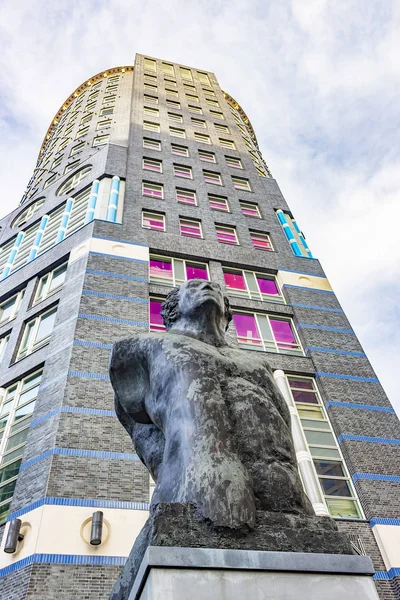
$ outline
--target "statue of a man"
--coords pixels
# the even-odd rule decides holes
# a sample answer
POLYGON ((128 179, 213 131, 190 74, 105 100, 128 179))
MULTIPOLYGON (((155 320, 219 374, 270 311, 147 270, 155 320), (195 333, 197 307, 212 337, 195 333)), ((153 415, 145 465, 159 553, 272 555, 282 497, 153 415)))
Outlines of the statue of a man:
POLYGON ((185 503, 195 507, 197 515, 214 526, 241 530, 255 526, 256 511, 272 511, 308 515, 314 514, 299 478, 291 435, 289 410, 273 379, 272 371, 263 353, 251 353, 229 346, 225 340, 225 332, 231 319, 228 301, 218 284, 194 278, 168 293, 162 313, 167 333, 145 333, 114 344, 110 365, 110 375, 115 394, 117 416, 132 438, 136 451, 156 482, 152 503, 185 503))

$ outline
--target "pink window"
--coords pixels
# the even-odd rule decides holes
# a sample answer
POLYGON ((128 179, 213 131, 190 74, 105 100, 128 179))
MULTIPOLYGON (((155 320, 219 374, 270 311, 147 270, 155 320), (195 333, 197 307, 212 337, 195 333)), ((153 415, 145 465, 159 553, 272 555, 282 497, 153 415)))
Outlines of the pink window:
POLYGON ((241 209, 243 215, 248 216, 260 218, 260 215, 259 210, 257 204, 240 202, 241 209))
POLYGON ((253 244, 255 248, 267 251, 273 251, 273 249, 268 235, 262 233, 250 232, 250 234, 253 244))
POLYGON ((143 211, 142 216, 142 227, 147 228, 153 230, 161 231, 165 231, 165 219, 164 215, 160 214, 143 211))
POLYGON ((319 404, 317 393, 314 389, 312 380, 301 379, 297 379, 292 377, 288 377, 289 384, 295 401, 304 403, 313 404, 319 404))
POLYGON ((257 281, 260 291, 263 294, 274 295, 279 295, 279 290, 275 281, 276 280, 261 277, 260 275, 256 275, 257 281))
POLYGON ((180 232, 182 236, 194 237, 197 238, 202 238, 201 225, 199 221, 190 220, 184 219, 180 219, 180 232))
POLYGON ((276 342, 279 349, 284 350, 292 350, 298 348, 298 344, 293 334, 290 322, 283 320, 278 320, 271 318, 269 319, 273 334, 276 342))
POLYGON ((229 212, 229 208, 227 199, 222 197, 209 195, 209 205, 211 209, 229 212))
POLYGON ((242 272, 224 272, 224 276, 225 282, 227 289, 237 289, 246 291, 247 289, 245 278, 242 272))
POLYGON ((206 266, 201 264, 195 263, 186 262, 186 274, 187 280, 195 279, 200 278, 198 279, 208 280, 208 274, 206 266))
POLYGON ((164 260, 160 258, 150 258, 150 278, 161 278, 169 280, 173 280, 173 273, 172 262, 168 260, 164 260))
POLYGON ((161 316, 162 302, 161 300, 150 299, 150 305, 149 309, 150 317, 150 331, 165 331, 165 326, 163 320, 161 316))
POLYGON ((255 317, 252 315, 237 313, 233 313, 233 320, 236 330, 239 344, 246 344, 253 345, 262 346, 262 341, 261 341, 255 317))
POLYGON ((181 189, 177 189, 176 192, 176 197, 178 202, 186 203, 194 205, 196 205, 196 193, 191 191, 181 189))
POLYGON ((143 195, 151 196, 163 199, 163 186, 160 184, 154 184, 147 182, 143 182, 142 187, 142 191, 143 195))
POLYGON ((218 185, 222 185, 221 177, 220 174, 209 171, 203 171, 204 181, 207 183, 215 184, 218 185))
POLYGON ((216 226, 216 232, 217 238, 219 242, 232 245, 238 245, 238 241, 235 228, 216 226))
POLYGON ((192 171, 190 167, 187 167, 179 165, 173 165, 174 173, 175 176, 192 179, 192 171))

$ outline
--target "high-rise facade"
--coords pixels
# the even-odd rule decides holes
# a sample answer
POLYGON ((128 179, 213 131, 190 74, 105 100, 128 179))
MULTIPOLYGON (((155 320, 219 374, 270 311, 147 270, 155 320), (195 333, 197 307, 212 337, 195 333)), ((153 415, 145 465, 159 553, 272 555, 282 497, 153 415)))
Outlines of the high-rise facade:
POLYGON ((400 525, 399 422, 320 265, 308 247, 305 238, 262 157, 250 121, 236 101, 219 87, 215 74, 137 54, 134 66, 114 68, 86 80, 66 101, 53 120, 45 138, 33 176, 19 206, 1 222, 0 255, 1 292, 0 301, 0 529, 3 535, 12 519, 21 518, 23 539, 13 555, 0 551, 0 597, 6 599, 64 600, 106 598, 147 515, 151 483, 113 409, 113 395, 108 376, 108 361, 112 342, 146 330, 162 331, 161 302, 172 287, 194 277, 218 281, 229 296, 234 315, 227 339, 247 352, 265 352, 291 409, 295 442, 301 478, 317 514, 334 516, 341 530, 350 534, 356 552, 370 554, 376 569, 375 581, 382 600, 400 598, 400 525), (98 546, 89 545, 91 518, 96 509, 104 512, 103 542, 98 546))

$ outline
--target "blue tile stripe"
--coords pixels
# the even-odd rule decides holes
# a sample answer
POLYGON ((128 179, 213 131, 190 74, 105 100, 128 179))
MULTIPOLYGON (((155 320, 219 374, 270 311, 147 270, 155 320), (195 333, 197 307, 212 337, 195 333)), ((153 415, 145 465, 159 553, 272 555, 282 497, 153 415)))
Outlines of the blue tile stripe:
POLYGON ((357 435, 349 434, 340 434, 338 438, 338 442, 340 443, 345 440, 356 441, 368 442, 385 444, 394 445, 400 445, 400 439, 385 438, 368 436, 357 435))
POLYGON ((90 269, 86 269, 86 273, 90 274, 103 276, 106 277, 112 277, 120 279, 124 279, 132 281, 136 281, 146 283, 150 282, 147 278, 134 276, 126 275, 121 274, 112 272, 97 270, 90 269))
POLYGON ((378 580, 390 580, 396 577, 400 577, 400 568, 392 568, 388 571, 377 571, 373 577, 373 579, 378 580))
POLYGON ((91 555, 73 555, 51 554, 43 554, 35 553, 0 570, 0 577, 3 577, 32 564, 37 563, 67 564, 84 565, 91 565, 96 566, 105 565, 122 566, 126 563, 127 557, 91 555))
POLYGON ((150 247, 146 244, 134 241, 130 241, 105 237, 97 236, 93 236, 93 239, 97 239, 102 240, 115 242, 120 243, 122 243, 134 246, 139 246, 147 248, 150 247))
POLYGON ((31 422, 30 427, 34 427, 58 414, 63 413, 84 414, 105 417, 116 417, 116 413, 111 410, 106 410, 90 408, 78 407, 66 406, 62 406, 47 413, 35 420, 31 422))
POLYGON ((102 256, 106 256, 110 258, 121 260, 124 260, 139 263, 143 263, 148 264, 148 260, 144 260, 127 257, 111 254, 103 252, 98 252, 90 250, 89 254, 92 255, 102 256))
POLYGON ((337 354, 342 355, 346 355, 358 357, 366 357, 366 354, 362 352, 350 351, 348 351, 340 349, 332 349, 328 348, 311 346, 307 346, 305 349, 306 354, 307 353, 312 351, 317 352, 337 354))
POLYGON ((348 375, 335 373, 323 372, 316 372, 316 377, 321 378, 321 377, 325 377, 339 379, 354 381, 373 383, 380 383, 378 379, 376 378, 372 378, 357 376, 348 375))
POLYGON ((52 448, 39 455, 21 464, 20 469, 21 471, 32 466, 49 457, 57 455, 66 456, 91 458, 108 459, 117 460, 136 461, 140 460, 137 454, 123 453, 104 451, 98 451, 70 448, 52 448))
POLYGON ((315 310, 331 312, 336 313, 343 313, 345 312, 341 309, 337 309, 325 307, 317 305, 313 305, 296 303, 289 303, 288 305, 293 307, 297 307, 311 309, 315 310))
POLYGON ((82 289, 82 295, 87 295, 100 297, 116 299, 120 300, 124 300, 132 302, 149 304, 149 300, 140 298, 125 296, 108 293, 90 290, 82 289))
POLYGON ((324 407, 328 408, 332 406, 337 407, 341 407, 354 409, 358 409, 376 411, 386 412, 391 413, 395 413, 394 408, 390 407, 383 407, 376 405, 361 404, 355 403, 335 401, 328 401, 324 407))
POLYGON ((355 335, 354 331, 351 329, 347 329, 335 327, 330 327, 305 323, 297 323, 297 328, 315 329, 316 330, 329 331, 342 333, 346 333, 355 335))
POLYGON ((67 374, 68 376, 77 377, 96 379, 108 381, 110 380, 109 376, 106 374, 92 373, 88 372, 72 371, 68 371, 67 374))
POLYGON ((372 518, 370 521, 370 526, 372 527, 379 524, 386 525, 400 526, 400 519, 375 517, 377 518, 372 518))
POLYGON ((287 288, 299 290, 303 290, 309 292, 314 292, 318 293, 334 295, 333 291, 311 288, 303 286, 300 286, 288 284, 283 284, 282 288, 287 288))
POLYGON ((95 347, 103 349, 112 349, 113 345, 114 344, 107 344, 85 340, 74 340, 72 345, 86 346, 91 347, 95 347))
POLYGON ((367 473, 359 473, 357 472, 353 474, 352 479, 354 483, 359 479, 379 481, 384 481, 400 483, 400 476, 388 475, 383 474, 367 473))
POLYGON ((8 515, 7 521, 10 521, 36 509, 44 505, 78 507, 101 508, 105 508, 127 510, 141 510, 145 511, 149 510, 149 504, 142 502, 136 502, 98 499, 65 498, 62 497, 44 497, 8 515))
POLYGON ((124 319, 118 319, 118 318, 95 315, 83 313, 79 313, 78 316, 79 318, 102 321, 105 322, 118 323, 149 328, 149 322, 140 322, 124 319))

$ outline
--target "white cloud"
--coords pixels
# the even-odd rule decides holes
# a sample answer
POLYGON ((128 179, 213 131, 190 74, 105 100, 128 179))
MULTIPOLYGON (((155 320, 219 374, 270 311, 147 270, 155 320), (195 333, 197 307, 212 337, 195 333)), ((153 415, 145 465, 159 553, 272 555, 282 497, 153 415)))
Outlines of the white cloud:
POLYGON ((306 235, 315 256, 320 258, 343 306, 392 402, 400 409, 400 396, 395 374, 400 355, 399 274, 400 262, 398 214, 400 159, 396 148, 399 123, 398 98, 400 79, 400 5, 394 2, 347 0, 274 0, 189 1, 93 1, 63 0, 53 4, 40 0, 28 4, 4 0, 1 9, 0 32, 0 67, 2 75, 0 106, 0 136, 2 196, 0 210, 4 215, 16 206, 30 177, 42 139, 54 114, 73 88, 93 74, 111 66, 133 64, 136 51, 215 71, 223 88, 238 100, 252 121, 265 158, 306 235))

